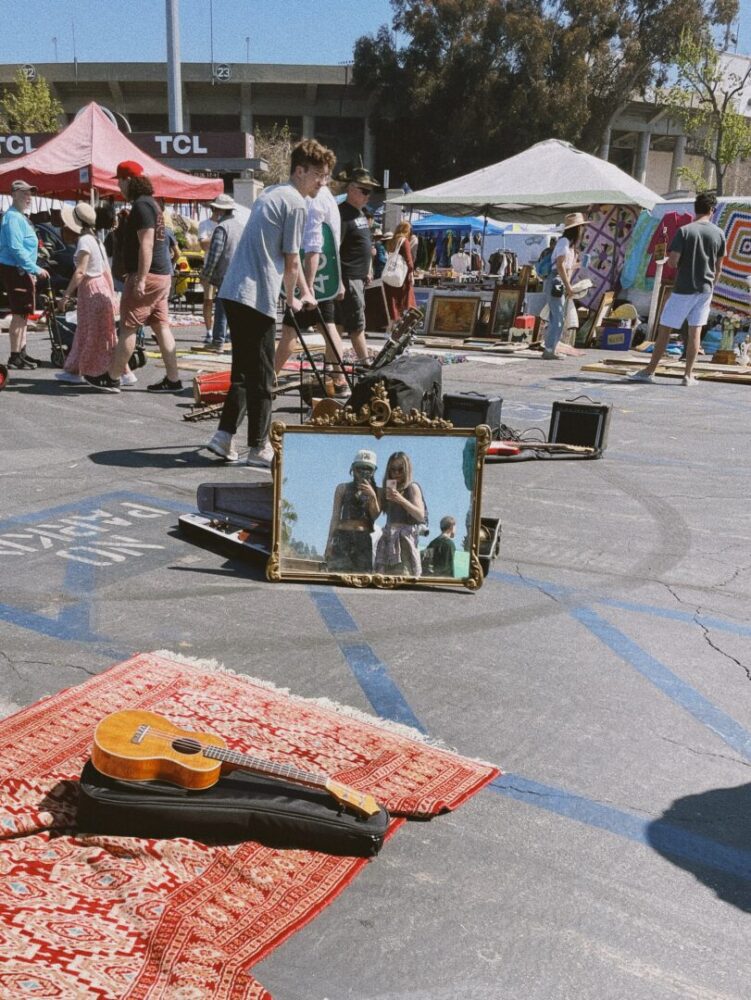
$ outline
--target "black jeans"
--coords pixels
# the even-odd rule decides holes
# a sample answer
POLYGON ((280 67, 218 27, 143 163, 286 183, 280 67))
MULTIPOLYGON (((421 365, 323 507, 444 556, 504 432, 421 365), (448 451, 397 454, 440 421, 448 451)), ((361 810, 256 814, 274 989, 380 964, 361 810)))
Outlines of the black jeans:
POLYGON ((268 439, 271 419, 274 378, 274 364, 276 320, 250 307, 232 300, 223 299, 230 332, 232 348, 231 385, 223 409, 219 425, 220 430, 235 434, 247 410, 248 422, 248 443, 251 448, 263 445, 268 439))

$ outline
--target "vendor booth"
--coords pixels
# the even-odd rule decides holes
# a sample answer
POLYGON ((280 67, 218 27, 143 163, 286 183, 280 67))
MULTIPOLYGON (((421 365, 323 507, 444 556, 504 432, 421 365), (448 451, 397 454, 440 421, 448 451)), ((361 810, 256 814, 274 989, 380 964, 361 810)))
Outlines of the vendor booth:
POLYGON ((131 142, 113 123, 96 103, 92 102, 85 107, 69 125, 39 148, 26 155, 0 165, 0 194, 9 194, 12 181, 21 179, 37 187, 39 194, 73 200, 91 196, 91 191, 120 198, 118 182, 115 176, 117 164, 122 161, 133 160, 141 164, 153 185, 155 195, 169 202, 209 201, 223 192, 223 180, 197 177, 169 167, 150 156, 131 142))
MULTIPOLYGON (((627 243, 641 208, 651 210, 663 199, 612 164, 574 148, 571 144, 558 140, 546 140, 509 159, 435 186, 390 199, 404 210, 421 210, 450 216, 458 227, 464 219, 479 216, 502 223, 560 225, 568 212, 581 211, 589 218, 583 241, 583 263, 578 276, 591 284, 582 302, 595 311, 606 293, 616 286, 627 243)), ((464 286, 467 279, 438 267, 425 280, 433 286, 429 300, 422 303, 427 315, 426 332, 440 334, 445 323, 454 324, 454 336, 472 336, 479 324, 482 336, 501 338, 505 323, 518 317, 538 314, 543 305, 531 267, 508 271, 500 282, 488 282, 489 275, 477 275, 476 288, 457 288, 457 279, 464 286), (471 305, 460 307, 436 301, 437 294, 468 299, 474 294, 477 312, 470 318, 471 305), (482 305, 490 299, 488 322, 482 324, 482 305)))

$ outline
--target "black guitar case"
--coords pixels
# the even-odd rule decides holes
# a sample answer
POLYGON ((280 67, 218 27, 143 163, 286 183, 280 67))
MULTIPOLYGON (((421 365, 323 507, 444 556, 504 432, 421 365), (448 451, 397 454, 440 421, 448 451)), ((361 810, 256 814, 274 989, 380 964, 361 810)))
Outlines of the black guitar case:
POLYGON ((390 816, 383 808, 373 817, 363 818, 343 808, 324 791, 240 771, 234 771, 224 776, 211 788, 195 791, 160 782, 127 782, 103 776, 89 760, 81 773, 77 821, 77 832, 151 838, 185 837, 213 844, 228 844, 252 840, 269 847, 312 850, 343 856, 372 857, 378 853, 383 843, 390 816))

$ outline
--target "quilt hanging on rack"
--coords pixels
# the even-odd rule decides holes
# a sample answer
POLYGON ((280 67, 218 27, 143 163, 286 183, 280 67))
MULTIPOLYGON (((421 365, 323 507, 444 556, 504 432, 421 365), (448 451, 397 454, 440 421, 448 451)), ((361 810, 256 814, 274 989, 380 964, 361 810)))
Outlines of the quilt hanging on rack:
POLYGON ((720 277, 715 286, 712 302, 714 308, 735 311, 747 316, 751 314, 751 211, 748 203, 736 203, 730 202, 718 207, 713 220, 725 233, 727 249, 720 277))
POLYGON ((622 268, 626 247, 637 218, 638 210, 629 206, 616 206, 602 205, 591 214, 584 232, 582 252, 589 255, 588 265, 580 267, 576 279, 590 278, 593 286, 581 300, 587 307, 598 303, 605 292, 615 288, 622 268))

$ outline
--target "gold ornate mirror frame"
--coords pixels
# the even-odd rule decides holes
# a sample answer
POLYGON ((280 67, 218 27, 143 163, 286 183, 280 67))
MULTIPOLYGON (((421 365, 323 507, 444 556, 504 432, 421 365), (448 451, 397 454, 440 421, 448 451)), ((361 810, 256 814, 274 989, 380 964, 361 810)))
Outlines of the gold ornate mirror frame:
MULTIPOLYGON (((272 548, 266 571, 269 581, 306 581, 365 587, 393 588, 418 585, 464 587, 474 592, 482 585, 483 573, 478 556, 481 519, 482 478, 484 459, 491 437, 490 429, 485 424, 472 428, 454 428, 450 421, 430 418, 414 409, 407 415, 397 407, 392 408, 384 384, 379 382, 374 389, 370 403, 355 413, 351 408, 327 409, 305 425, 288 425, 277 420, 272 424, 270 439, 275 452, 273 476, 273 521, 272 548), (390 575, 380 572, 331 572, 324 564, 320 571, 284 567, 283 539, 284 527, 285 437, 303 435, 310 437, 310 470, 314 476, 316 459, 313 437, 321 434, 342 436, 371 435, 375 439, 400 436, 415 437, 416 444, 421 438, 457 438, 474 441, 473 484, 468 507, 471 513, 466 528, 465 543, 461 551, 469 554, 467 576, 390 575)), ((322 564, 326 561, 316 554, 322 564)))

